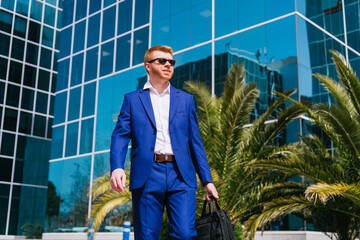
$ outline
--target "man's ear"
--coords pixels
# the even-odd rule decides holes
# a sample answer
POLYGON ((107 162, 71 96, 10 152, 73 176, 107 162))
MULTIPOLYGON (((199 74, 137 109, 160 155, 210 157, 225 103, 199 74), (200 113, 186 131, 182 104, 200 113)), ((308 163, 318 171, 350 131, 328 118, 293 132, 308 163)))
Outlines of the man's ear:
POLYGON ((150 63, 146 62, 144 65, 147 72, 151 71, 150 70, 150 63))

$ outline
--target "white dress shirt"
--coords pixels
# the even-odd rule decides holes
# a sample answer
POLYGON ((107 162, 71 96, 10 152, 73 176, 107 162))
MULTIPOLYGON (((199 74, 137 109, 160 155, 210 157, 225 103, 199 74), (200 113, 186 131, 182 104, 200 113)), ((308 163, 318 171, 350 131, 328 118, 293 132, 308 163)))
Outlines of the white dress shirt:
POLYGON ((169 122, 170 100, 170 84, 160 95, 157 91, 151 84, 148 80, 144 85, 143 89, 149 89, 155 119, 157 131, 155 147, 155 153, 160 154, 169 154, 173 155, 173 150, 171 144, 170 136, 169 131, 169 122))

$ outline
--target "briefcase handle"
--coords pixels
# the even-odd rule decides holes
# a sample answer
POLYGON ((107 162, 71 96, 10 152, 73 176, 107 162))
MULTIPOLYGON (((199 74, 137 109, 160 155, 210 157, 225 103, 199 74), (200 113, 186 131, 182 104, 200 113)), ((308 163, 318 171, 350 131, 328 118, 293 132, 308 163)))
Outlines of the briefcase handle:
POLYGON ((220 210, 220 207, 217 201, 217 199, 212 196, 210 196, 210 202, 207 202, 205 199, 204 201, 202 213, 201 217, 202 215, 202 217, 206 215, 206 207, 208 203, 210 207, 210 214, 214 213, 213 212, 213 201, 214 199, 217 210, 220 210))

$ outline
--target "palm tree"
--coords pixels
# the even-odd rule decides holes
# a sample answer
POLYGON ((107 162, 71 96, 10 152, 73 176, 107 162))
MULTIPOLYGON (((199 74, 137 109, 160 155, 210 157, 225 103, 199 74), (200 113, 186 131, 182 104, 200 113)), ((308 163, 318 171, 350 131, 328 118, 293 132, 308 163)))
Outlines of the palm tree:
MULTIPOLYGON (((219 193, 221 206, 229 211, 232 221, 236 222, 250 215, 254 210, 252 206, 258 204, 257 195, 260 189, 269 184, 276 179, 287 179, 287 174, 274 174, 264 170, 247 171, 245 163, 258 159, 262 159, 273 153, 277 148, 276 139, 290 122, 304 112, 296 105, 284 108, 285 97, 290 97, 295 91, 288 91, 281 96, 257 119, 250 123, 251 116, 260 93, 255 82, 246 83, 245 71, 243 65, 234 64, 229 70, 221 97, 212 96, 207 86, 203 83, 192 81, 185 83, 185 89, 195 96, 197 104, 199 129, 212 172, 214 183, 219 193), (265 122, 275 116, 275 109, 280 110, 277 119, 268 124, 265 122)), ((198 202, 197 206, 201 207, 205 193, 199 187, 198 192, 198 202)), ((199 214, 202 209, 198 209, 199 214)))
POLYGON ((305 111, 331 140, 335 147, 333 153, 329 153, 325 145, 317 136, 309 135, 301 138, 301 142, 289 145, 284 149, 280 149, 267 159, 257 160, 248 164, 248 168, 275 171, 292 176, 303 176, 304 182, 280 181, 267 187, 261 192, 260 201, 264 207, 261 213, 255 214, 246 222, 244 236, 253 239, 256 230, 263 228, 270 222, 289 214, 297 215, 313 223, 316 227, 325 232, 334 231, 332 238, 343 240, 354 240, 360 225, 360 122, 360 85, 359 80, 349 64, 339 52, 331 51, 340 82, 323 75, 315 74, 335 100, 337 104, 316 104, 311 107, 293 100, 283 94, 277 94, 286 98, 305 111))

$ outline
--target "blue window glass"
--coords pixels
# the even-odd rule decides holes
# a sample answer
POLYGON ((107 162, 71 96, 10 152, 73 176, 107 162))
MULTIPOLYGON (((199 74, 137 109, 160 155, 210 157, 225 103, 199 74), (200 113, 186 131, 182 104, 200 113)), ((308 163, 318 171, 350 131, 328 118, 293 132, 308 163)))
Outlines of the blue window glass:
POLYGON ((32 118, 33 118, 31 113, 21 112, 20 114, 19 131, 19 132, 27 134, 31 134, 32 122, 32 118))
POLYGON ((107 43, 102 45, 101 48, 100 70, 100 76, 103 76, 108 74, 112 72, 113 68, 113 63, 114 45, 114 41, 111 41, 107 43))
POLYGON ((133 57, 133 65, 139 64, 143 62, 144 56, 148 48, 149 28, 147 27, 134 32, 133 57))
POLYGON ((211 39, 211 32, 212 14, 211 9, 212 9, 211 5, 211 1, 208 0, 200 4, 195 6, 192 8, 191 19, 191 45, 195 45, 209 40, 211 39))
POLYGON ((116 10, 116 6, 114 6, 108 9, 103 12, 102 33, 102 41, 104 41, 113 37, 114 37, 115 33, 115 20, 116 10))
POLYGON ((81 129, 80 148, 80 154, 88 153, 92 151, 93 136, 94 122, 94 118, 90 118, 90 119, 83 120, 81 124, 81 129))
MULTIPOLYGON (((354 21, 354 19, 357 19, 360 15, 360 10, 358 6, 359 6, 357 2, 350 4, 345 1, 346 22, 347 34, 347 39, 348 45, 359 52, 360 52, 360 40, 359 42, 360 36, 360 22, 358 21, 354 21)), ((352 64, 353 68, 359 65, 357 64, 352 64)), ((356 72, 359 73, 359 71, 356 72)))
MULTIPOLYGON (((54 108, 55 96, 51 95, 50 98, 50 102, 49 115, 53 116, 54 114, 54 108)), ((51 125, 52 127, 52 123, 51 121, 51 125)))
POLYGON ((93 179, 95 179, 102 176, 108 172, 108 169, 110 169, 110 162, 107 160, 110 159, 110 155, 107 151, 107 153, 96 154, 94 158, 94 168, 93 179))
POLYGON ((136 0, 135 3, 135 22, 134 27, 136 28, 145 24, 149 23, 150 5, 150 0, 136 0))
MULTIPOLYGON (((53 118, 48 118, 48 129, 47 136, 45 136, 49 139, 53 138, 52 137, 52 130, 53 122, 53 118)), ((51 102, 52 101, 55 99, 51 98, 51 102)))
POLYGON ((39 43, 40 37, 40 35, 41 25, 32 21, 30 21, 29 24, 28 39, 34 42, 39 43))
POLYGON ((87 12, 87 0, 77 0, 76 3, 76 17, 75 19, 76 21, 81 19, 85 17, 87 12))
POLYGON ((52 74, 51 89, 51 93, 55 93, 56 89, 57 76, 58 75, 54 73, 52 74))
POLYGON ((4 31, 8 33, 11 33, 12 23, 12 14, 6 12, 2 10, 0 10, 0 30, 4 31))
POLYGON ((86 54, 86 59, 85 76, 85 82, 96 78, 97 77, 98 65, 98 47, 96 47, 92 49, 87 51, 86 54))
POLYGON ((16 12, 21 14, 25 16, 29 15, 28 14, 29 8, 29 0, 17 0, 16 8, 16 12))
MULTIPOLYGON (((46 0, 46 2, 52 4, 50 5, 56 6, 57 4, 57 0, 46 0)), ((60 0, 59 2, 61 2, 60 0)))
POLYGON ((53 68, 51 68, 55 71, 57 71, 58 67, 58 52, 55 52, 54 50, 53 61, 53 68))
POLYGON ((89 14, 91 14, 95 12, 100 10, 101 8, 101 1, 95 0, 91 0, 89 1, 90 3, 89 10, 89 14))
POLYGON ((117 39, 116 60, 116 71, 118 71, 129 67, 130 65, 130 60, 129 62, 130 57, 131 39, 131 35, 129 34, 127 35, 126 35, 117 39))
POLYGON ((43 69, 39 69, 38 81, 37 88, 41 90, 48 91, 49 89, 50 72, 42 70, 43 69))
POLYGON ((49 25, 51 26, 55 26, 55 15, 56 11, 55 8, 51 7, 47 5, 45 5, 44 22, 44 23, 49 25))
POLYGON ((62 156, 63 149, 64 131, 64 126, 61 126, 53 128, 52 133, 52 137, 51 152, 50 159, 52 159, 61 158, 62 156))
POLYGON ((172 46, 173 50, 176 51, 186 48, 190 46, 190 42, 191 36, 190 37, 191 25, 191 8, 173 15, 171 18, 170 23, 170 46, 172 46), (179 28, 183 29, 181 30, 183 31, 178 31, 179 28))
MULTIPOLYGON (((2 197, 0 200, 0 223, 2 227, 3 225, 2 229, 0 230, 0 234, 5 235, 5 228, 4 226, 6 226, 9 199, 10 187, 10 185, 6 184, 0 184, 0 192, 2 197)), ((7 172, 12 171, 12 163, 10 168, 1 167, 1 169, 3 169, 7 172)), ((5 172, 4 175, 6 174, 5 172)))
POLYGON ((82 111, 82 117, 86 117, 94 114, 95 106, 96 88, 96 83, 94 82, 86 85, 84 85, 83 108, 82 111))
MULTIPOLYGON (((170 3, 173 3, 169 1, 153 0, 153 5, 152 22, 154 23, 169 16, 171 14, 170 9, 170 3)), ((172 2, 176 3, 175 1, 172 2)), ((181 1, 184 2, 186 1, 181 1)))
POLYGON ((53 42, 54 30, 50 28, 44 26, 43 28, 42 39, 42 44, 51 48, 52 48, 53 44, 53 42))
POLYGON ((45 48, 41 48, 40 62, 40 66, 44 67, 45 68, 49 69, 51 68, 52 52, 51 50, 45 48))
POLYGON ((119 3, 118 8, 118 25, 117 34, 119 35, 131 30, 132 18, 132 0, 127 0, 119 3))
POLYGON ((26 89, 28 88, 23 88, 22 95, 21 108, 27 110, 31 111, 33 110, 34 96, 34 90, 26 89))
POLYGON ((3 127, 5 130, 12 131, 16 131, 17 123, 17 119, 18 111, 16 110, 5 108, 5 113, 3 127))
POLYGON ((41 137, 45 137, 45 132, 47 124, 46 117, 41 116, 37 115, 35 115, 34 120, 34 124, 33 135, 41 137))
MULTIPOLYGON (((62 26, 62 18, 63 14, 62 11, 57 10, 58 14, 57 16, 56 23, 57 29, 60 29, 62 26)), ((60 2, 62 2, 61 0, 60 2)))
POLYGON ((61 31, 60 38, 60 46, 61 52, 60 50, 59 57, 62 58, 67 56, 70 54, 72 38, 72 26, 61 31))
POLYGON ((38 61, 39 47, 36 45, 28 42, 27 45, 26 58, 26 62, 31 63, 35 65, 37 65, 38 61))
POLYGON ((21 40, 14 38, 13 37, 12 49, 11 53, 11 57, 22 61, 24 56, 24 52, 25 42, 21 40))
POLYGON ((10 55, 9 54, 10 38, 9 36, 2 34, 0 34, 0 41, 2 44, 0 46, 0 54, 6 56, 10 55))
POLYGON ((160 45, 166 45, 170 46, 171 45, 173 49, 174 47, 174 46, 170 44, 170 18, 167 18, 163 19, 153 23, 152 26, 152 40, 151 42, 153 46, 160 45))
POLYGON ((104 0, 104 7, 106 7, 116 2, 116 0, 104 0))
POLYGON ((9 81, 14 82, 20 84, 21 82, 22 68, 22 64, 14 61, 11 61, 10 66, 9 81))
POLYGON ((100 13, 89 18, 88 27, 87 43, 87 47, 90 47, 94 45, 99 43, 100 25, 100 13))
POLYGON ((31 3, 31 7, 30 16, 31 18, 41 22, 42 20, 42 13, 43 3, 37 0, 32 0, 31 3))
POLYGON ((74 0, 66 0, 68 1, 64 1, 63 5, 62 18, 62 27, 64 27, 72 23, 73 22, 74 6, 74 0))
POLYGON ((42 113, 45 114, 47 113, 48 103, 48 95, 44 93, 40 92, 37 92, 36 103, 36 112, 42 113))
POLYGON ((54 114, 54 124, 57 124, 65 122, 66 107, 67 101, 67 92, 63 92, 61 93, 56 95, 55 101, 54 114))
MULTIPOLYGON (((0 104, 3 104, 4 102, 4 96, 5 88, 5 84, 4 82, 0 82, 0 104)), ((2 109, 1 110, 2 112, 2 109)))
POLYGON ((14 134, 7 133, 3 133, 2 137, 1 148, 0 154, 8 156, 13 156, 14 152, 15 136, 14 134))
MULTIPOLYGON (((12 171, 13 165, 13 159, 11 158, 5 158, 1 157, 0 160, 0 168, 1 170, 0 181, 6 181, 10 182, 11 180, 12 171)), ((7 190, 6 196, 5 198, 7 201, 1 201, 1 202, 4 206, 9 204, 8 203, 8 194, 9 190, 7 190)), ((2 216, 5 220, 3 223, 0 220, 0 223, 5 224, 6 226, 6 217, 7 218, 6 214, 2 213, 0 216, 2 216), (6 216, 3 216, 4 215, 6 216)), ((1 184, 0 187, 1 190, 3 190, 3 184, 1 184)), ((5 228, 2 232, 1 230, 1 234, 4 234, 5 232, 5 228)), ((4 207, 0 207, 2 208, 4 207)), ((1 211, 2 209, 0 210, 1 211)))
POLYGON ((3 80, 7 79, 7 72, 8 60, 4 58, 1 58, 0 56, 0 79, 4 79, 3 80))
POLYGON ((4 0, 2 1, 1 2, 1 7, 3 7, 11 11, 12 11, 14 10, 14 6, 15 0, 4 0))
POLYGON ((73 53, 75 53, 84 49, 85 38, 85 34, 86 22, 84 19, 84 21, 77 23, 75 26, 74 40, 73 53))
POLYGON ((80 123, 76 122, 67 125, 66 142, 66 144, 65 157, 72 156, 77 154, 78 133, 78 128, 79 124, 80 123))
MULTIPOLYGON (((56 31, 55 47, 55 49, 59 50, 60 35, 60 32, 58 31, 56 31)), ((55 54, 58 55, 58 54, 59 53, 55 54)))
POLYGON ((72 89, 70 92, 70 96, 68 109, 68 121, 71 121, 79 118, 80 107, 81 91, 81 87, 77 87, 79 88, 72 89))
POLYGON ((74 86, 80 84, 82 81, 83 63, 83 53, 82 53, 73 57, 72 61, 71 78, 71 86, 74 86))
POLYGON ((16 35, 20 37, 25 38, 26 32, 27 23, 26 19, 25 19, 21 17, 15 16, 14 33, 16 35))
POLYGON ((69 59, 65 59, 67 60, 60 61, 58 64, 58 75, 56 83, 56 91, 59 91, 64 89, 68 87, 69 73, 69 59))

